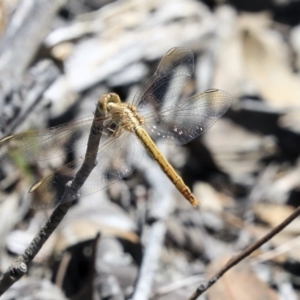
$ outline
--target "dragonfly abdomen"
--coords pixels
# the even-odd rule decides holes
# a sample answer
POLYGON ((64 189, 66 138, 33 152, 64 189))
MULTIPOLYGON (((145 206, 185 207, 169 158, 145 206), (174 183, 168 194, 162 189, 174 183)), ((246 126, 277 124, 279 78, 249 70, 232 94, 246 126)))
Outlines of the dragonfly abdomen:
POLYGON ((150 152, 161 168, 168 177, 183 196, 195 207, 199 204, 197 199, 186 185, 182 179, 176 172, 159 150, 147 132, 140 126, 135 126, 134 130, 137 136, 145 148, 150 152))

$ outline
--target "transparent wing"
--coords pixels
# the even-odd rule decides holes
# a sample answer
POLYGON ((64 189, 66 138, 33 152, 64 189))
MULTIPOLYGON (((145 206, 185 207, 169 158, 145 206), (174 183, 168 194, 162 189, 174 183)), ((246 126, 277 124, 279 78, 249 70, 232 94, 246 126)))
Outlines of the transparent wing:
MULTIPOLYGON (((79 193, 82 196, 88 195, 96 192, 106 187, 110 184, 130 174, 139 163, 141 161, 144 151, 143 147, 134 134, 125 131, 118 137, 103 136, 102 135, 97 157, 97 164, 83 185, 79 193)), ((57 170, 32 187, 29 193, 29 206, 33 208, 41 208, 54 207, 59 204, 74 200, 78 195, 74 195, 69 198, 65 198, 62 203, 61 198, 65 190, 65 184, 74 178, 74 176, 81 166, 83 162, 83 159, 79 159, 57 170)))
POLYGON ((138 165, 141 161, 145 150, 135 134, 125 131, 124 131, 118 140, 118 142, 103 149, 100 148, 97 160, 97 164, 91 173, 88 179, 83 186, 80 194, 83 196, 94 193, 114 182, 119 180, 132 173, 132 172, 138 165))
POLYGON ((37 131, 33 130, 18 134, 4 137, 0 141, 0 162, 7 153, 11 157, 17 155, 23 157, 25 161, 32 162, 39 160, 46 160, 52 158, 57 157, 69 152, 74 151, 75 147, 78 147, 86 145, 89 133, 94 116, 90 116, 79 120, 48 129, 37 131))
POLYGON ((194 58, 193 54, 189 49, 181 48, 173 48, 167 52, 161 61, 154 75, 149 81, 136 95, 132 104, 136 106, 139 113, 145 115, 155 113, 159 106, 170 101, 175 101, 193 73, 194 67, 194 58))
POLYGON ((228 109, 231 103, 232 97, 227 92, 215 89, 211 89, 178 103, 180 104, 168 107, 157 113, 145 117, 145 128, 153 139, 172 144, 184 144, 199 136, 214 124, 228 109))

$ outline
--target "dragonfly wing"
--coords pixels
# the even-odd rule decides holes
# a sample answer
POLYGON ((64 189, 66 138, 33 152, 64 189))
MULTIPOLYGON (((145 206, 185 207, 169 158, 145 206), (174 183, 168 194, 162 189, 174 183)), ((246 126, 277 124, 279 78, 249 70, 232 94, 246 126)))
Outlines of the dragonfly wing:
POLYGON ((86 145, 92 122, 94 117, 90 116, 70 123, 44 130, 36 131, 33 130, 18 134, 4 137, 0 141, 0 162, 7 153, 12 159, 16 156, 23 158, 26 162, 33 162, 39 160, 46 160, 52 158, 61 156, 72 151, 77 147, 86 145))
POLYGON ((94 193, 123 178, 131 174, 140 162, 145 151, 135 134, 125 131, 124 131, 118 139, 118 142, 115 142, 107 147, 100 148, 97 160, 97 164, 91 173, 88 180, 86 181, 81 190, 81 195, 84 196, 94 193))
MULTIPOLYGON (((123 132, 120 137, 103 137, 101 140, 98 152, 96 165, 83 185, 79 192, 80 197, 81 196, 92 194, 106 187, 110 184, 130 174, 140 161, 141 161, 144 150, 141 144, 133 133, 123 132)), ((80 159, 64 166, 33 186, 29 193, 29 206, 33 208, 41 208, 54 207, 59 203, 63 203, 74 200, 79 195, 72 195, 68 198, 60 199, 64 193, 66 183, 73 179, 83 163, 83 159, 80 159)))
MULTIPOLYGON (((32 186, 28 194, 28 205, 32 208, 36 209, 51 208, 57 206, 65 191, 65 185, 72 180, 74 176, 79 169, 84 159, 79 159, 60 168, 55 171, 32 186)), ((72 200, 76 199, 77 195, 69 195, 69 198, 64 197, 64 202, 72 201, 72 200)))
POLYGON ((154 75, 149 81, 136 95, 132 104, 136 106, 139 112, 143 115, 151 114, 157 109, 156 107, 169 102, 170 101, 175 101, 193 73, 194 67, 194 58, 193 54, 189 49, 181 48, 173 48, 167 52, 161 61, 154 75))
POLYGON ((145 127, 151 137, 155 140, 159 140, 166 143, 183 145, 187 143, 202 134, 216 122, 228 109, 231 103, 232 97, 227 92, 215 89, 211 89, 182 101, 177 105, 165 109, 153 116, 146 118, 145 127))

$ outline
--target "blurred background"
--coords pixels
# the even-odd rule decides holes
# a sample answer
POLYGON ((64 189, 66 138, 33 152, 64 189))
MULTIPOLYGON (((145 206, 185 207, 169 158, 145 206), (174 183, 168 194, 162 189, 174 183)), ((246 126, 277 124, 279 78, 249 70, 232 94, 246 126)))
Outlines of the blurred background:
MULTIPOLYGON (((26 276, 7 291, 3 299, 57 299, 187 299, 199 285, 221 268, 228 258, 261 237, 282 221, 298 206, 300 197, 300 74, 300 1, 292 0, 231 1, 159 0, 1 0, 0 5, 0 137, 30 129, 42 129, 92 115, 99 97, 105 92, 117 92, 124 101, 129 101, 155 71, 161 58, 171 47, 187 47, 195 54, 195 73, 184 91, 185 96, 197 93, 209 88, 218 88, 228 92, 234 97, 230 110, 207 132, 187 145, 179 147, 159 144, 161 150, 202 203, 196 210, 179 194, 150 157, 145 157, 132 175, 105 190, 79 200, 70 210, 67 216, 36 257, 26 276)), ((242 264, 235 268, 200 299, 300 299, 300 220, 299 218, 242 264)), ((82 155, 79 150, 71 155, 30 165, 19 163, 17 167, 4 158, 0 165, 0 270, 4 271, 17 255, 21 254, 50 214, 52 210, 31 210, 27 204, 27 193, 30 187, 39 177, 69 161, 82 155)))

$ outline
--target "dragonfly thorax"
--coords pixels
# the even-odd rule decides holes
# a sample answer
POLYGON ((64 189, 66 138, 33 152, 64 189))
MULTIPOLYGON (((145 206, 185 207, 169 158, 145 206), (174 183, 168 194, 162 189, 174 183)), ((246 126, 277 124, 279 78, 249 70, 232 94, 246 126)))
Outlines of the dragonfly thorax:
POLYGON ((124 103, 121 102, 120 98, 117 94, 113 93, 108 93, 110 94, 105 94, 101 97, 100 102, 100 108, 105 115, 110 117, 112 122, 118 126, 124 128, 125 130, 133 132, 137 126, 140 126, 144 124, 144 118, 138 114, 135 106, 130 104, 124 103))
POLYGON ((120 104, 113 103, 109 103, 107 107, 108 108, 108 112, 110 115, 113 122, 128 131, 134 132, 135 128, 144 124, 144 118, 138 114, 135 106, 125 103, 118 103, 120 104))

